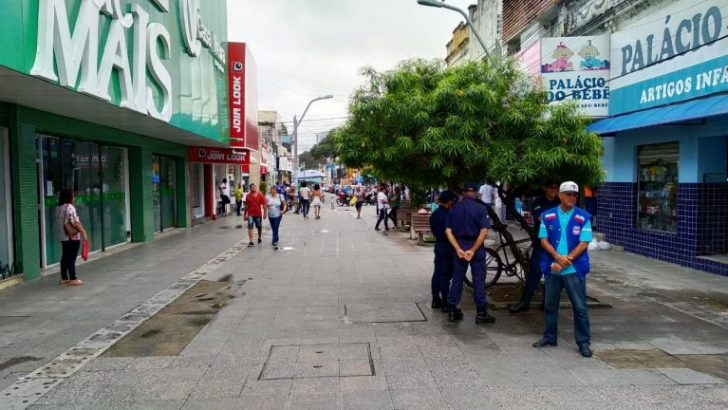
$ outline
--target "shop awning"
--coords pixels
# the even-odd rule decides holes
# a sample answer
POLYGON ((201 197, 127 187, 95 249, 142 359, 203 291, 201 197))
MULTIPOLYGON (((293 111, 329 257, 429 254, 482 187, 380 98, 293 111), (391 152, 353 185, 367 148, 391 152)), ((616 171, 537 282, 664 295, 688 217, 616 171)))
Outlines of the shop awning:
POLYGON ((602 120, 595 123, 588 127, 589 131, 602 135, 609 134, 653 126, 669 124, 723 115, 728 115, 728 95, 717 95, 711 97, 642 111, 602 120))

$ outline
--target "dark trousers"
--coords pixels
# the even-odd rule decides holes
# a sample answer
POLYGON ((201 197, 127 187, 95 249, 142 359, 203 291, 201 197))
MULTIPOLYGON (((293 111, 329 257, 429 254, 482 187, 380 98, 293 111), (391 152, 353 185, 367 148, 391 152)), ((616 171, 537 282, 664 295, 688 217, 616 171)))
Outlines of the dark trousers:
MULTIPOLYGON (((455 306, 459 305, 462 296, 463 282, 469 266, 470 266, 472 276, 474 300, 476 307, 481 308, 486 306, 485 282, 486 274, 485 257, 486 253, 484 248, 480 248, 469 262, 456 256, 454 258, 454 266, 453 277, 447 300, 448 304, 455 306)), ((472 243, 467 244, 461 243, 461 248, 465 250, 470 249, 472 243)))
POLYGON ((394 227, 397 227, 397 217, 398 207, 392 207, 389 213, 389 217, 391 218, 394 227))
POLYGON ((376 224, 375 228, 379 230, 379 226, 382 221, 384 222, 385 230, 389 230, 387 209, 383 208, 379 210, 379 217, 376 224))
POLYGON ((79 240, 68 240, 66 241, 62 241, 62 255, 60 264, 61 266, 61 276, 63 280, 75 280, 77 279, 76 275, 75 264, 80 249, 81 241, 79 240))
POLYGON ((272 243, 275 243, 274 244, 279 242, 279 229, 282 218, 282 216, 278 216, 280 217, 269 217, 269 221, 271 226, 272 232, 272 243))
POLYGON ((580 279, 578 274, 571 274, 562 276, 552 274, 545 280, 545 319, 546 329, 544 332, 544 339, 555 342, 557 341, 558 329, 558 315, 562 289, 566 289, 568 296, 573 308, 575 342, 580 346, 585 344, 590 345, 590 326, 586 301, 586 285, 585 280, 580 279))
POLYGON ((241 201, 236 201, 236 210, 237 216, 241 216, 241 211, 243 202, 241 201))
POLYGON ((308 216, 309 211, 310 207, 310 202, 311 201, 302 199, 300 200, 301 206, 301 211, 304 217, 307 218, 308 216))
POLYGON ((440 241, 438 240, 435 245, 434 271, 431 282, 432 295, 446 302, 450 286, 450 282, 453 276, 455 253, 451 245, 446 241, 440 241))
POLYGON ((530 270, 523 291, 522 300, 530 302, 540 282, 542 275, 543 275, 540 269, 540 261, 542 249, 540 246, 534 246, 529 263, 529 268, 530 270))

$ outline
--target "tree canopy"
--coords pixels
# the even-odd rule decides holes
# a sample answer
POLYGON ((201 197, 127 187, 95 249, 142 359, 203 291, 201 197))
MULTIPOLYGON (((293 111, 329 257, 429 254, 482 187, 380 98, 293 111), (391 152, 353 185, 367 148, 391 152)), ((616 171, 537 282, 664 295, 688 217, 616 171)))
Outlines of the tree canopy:
POLYGON ((416 189, 438 186, 459 187, 465 182, 480 182, 487 178, 516 188, 537 187, 547 180, 571 180, 590 185, 598 185, 603 177, 600 159, 601 139, 585 130, 589 120, 579 114, 574 104, 547 105, 545 94, 534 87, 527 77, 511 63, 495 60, 470 63, 446 70, 440 61, 415 60, 402 63, 394 70, 380 73, 368 67, 361 72, 367 80, 366 85, 355 91, 350 102, 350 117, 345 126, 333 132, 339 158, 348 165, 356 167, 371 166, 378 177, 402 182, 416 189))

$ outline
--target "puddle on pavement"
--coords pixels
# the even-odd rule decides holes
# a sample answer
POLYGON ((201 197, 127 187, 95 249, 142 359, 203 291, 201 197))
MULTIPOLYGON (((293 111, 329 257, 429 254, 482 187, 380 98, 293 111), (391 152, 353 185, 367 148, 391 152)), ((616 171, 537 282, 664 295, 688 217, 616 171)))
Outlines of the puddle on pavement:
MULTIPOLYGON (((520 301, 522 291, 522 287, 520 283, 497 283, 487 289, 488 301, 497 309, 506 308, 510 304, 516 303, 520 301)), ((587 295, 587 305, 589 309, 600 308, 611 308, 612 306, 597 299, 591 296, 587 295)), ((532 307, 536 307, 542 304, 544 296, 543 291, 543 287, 539 286, 532 299, 532 307)), ((562 309, 571 309, 571 305, 569 301, 568 296, 563 290, 560 307, 562 309)))
POLYGON ((230 283, 232 276, 226 276, 217 281, 201 281, 181 295, 180 297, 126 336, 104 353, 102 357, 140 357, 171 356, 178 355, 215 316, 232 299, 237 296, 237 292, 244 282, 230 283))
POLYGON ((697 372, 708 374, 728 381, 728 355, 724 354, 689 354, 671 355, 659 349, 640 350, 630 349, 611 349, 609 350, 595 350, 595 356, 616 368, 631 369, 683 368, 687 368, 697 372))

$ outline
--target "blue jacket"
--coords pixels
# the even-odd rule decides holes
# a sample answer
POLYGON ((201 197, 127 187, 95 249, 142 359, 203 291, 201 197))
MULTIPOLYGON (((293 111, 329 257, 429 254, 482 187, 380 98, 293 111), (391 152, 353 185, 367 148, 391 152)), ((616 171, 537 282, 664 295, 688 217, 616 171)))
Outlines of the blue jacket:
MULTIPOLYGON (((588 212, 576 207, 567 226, 567 233, 568 249, 570 253, 580 242, 581 230, 586 223, 591 220, 591 216, 588 212)), ((561 224, 558 215, 558 206, 542 213, 542 222, 547 230, 549 243, 557 250, 561 237, 561 224)), ((577 273, 581 279, 585 279, 590 270, 590 263, 588 253, 586 250, 578 258, 573 261, 573 265, 577 273)), ((543 251, 541 255, 540 267, 545 277, 551 276, 551 266, 555 261, 553 257, 547 252, 543 251)))
POLYGON ((446 232, 445 234, 448 214, 448 208, 438 207, 432 214, 430 218, 430 225, 431 231, 433 235, 439 241, 447 241, 446 232))

